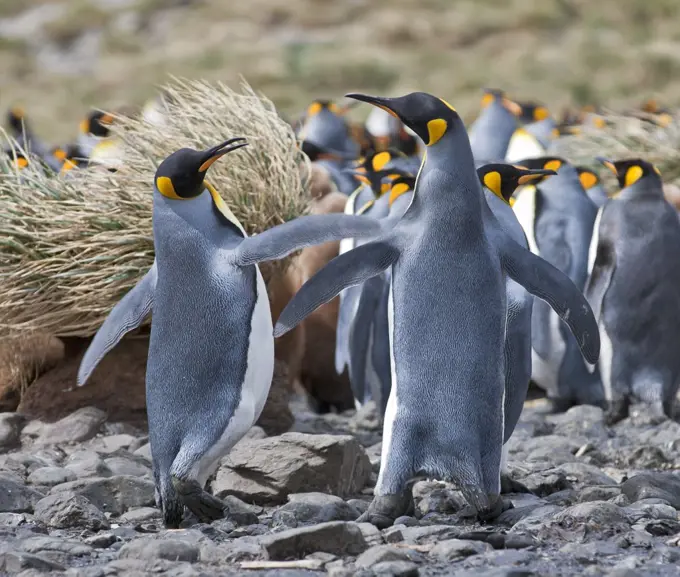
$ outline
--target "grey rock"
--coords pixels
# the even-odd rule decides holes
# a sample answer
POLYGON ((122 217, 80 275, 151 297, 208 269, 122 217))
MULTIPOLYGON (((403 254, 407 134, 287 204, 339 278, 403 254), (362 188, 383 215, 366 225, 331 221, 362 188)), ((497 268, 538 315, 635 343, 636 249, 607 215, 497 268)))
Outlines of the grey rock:
POLYGON ((637 469, 658 469, 668 463, 669 459, 661 449, 655 446, 643 446, 635 448, 626 460, 629 467, 637 469))
POLYGON ((422 488, 418 500, 414 490, 414 497, 416 512, 416 516, 424 516, 430 513, 438 513, 448 515, 455 514, 467 506, 467 503, 460 492, 452 490, 444 486, 438 486, 427 490, 422 488))
POLYGON ((375 444, 370 446, 366 449, 366 453, 368 457, 371 464, 372 469, 375 473, 379 472, 381 460, 382 442, 379 442, 375 444))
POLYGON ((105 464, 111 472, 112 475, 149 476, 151 476, 151 469, 148 465, 144 464, 133 458, 119 457, 112 457, 105 460, 105 464))
POLYGON ((228 495, 223 499, 229 520, 241 526, 253 525, 259 523, 258 515, 262 513, 264 509, 260 506, 252 505, 246 503, 232 495, 228 495))
POLYGON ((89 450, 80 450, 71 454, 65 462, 65 468, 73 473, 79 479, 90 477, 107 477, 113 474, 104 461, 95 451, 89 450))
POLYGON ((616 485, 616 481, 605 474, 598 468, 594 466, 579 462, 572 462, 563 464, 555 468, 555 472, 560 472, 564 474, 568 482, 575 484, 586 485, 616 485))
POLYGON ((415 563, 404 561, 388 561, 386 562, 378 563, 371 568, 374 575, 379 576, 404 577, 417 577, 419 574, 419 569, 415 563))
POLYGON ((92 502, 82 495, 69 491, 65 491, 43 497, 35 506, 35 517, 50 527, 57 528, 86 528, 94 531, 109 528, 109 523, 104 513, 95 506, 92 502))
POLYGON ((0 513, 0 526, 12 527, 16 527, 30 523, 35 521, 33 517, 29 515, 22 513, 0 513))
POLYGON ((435 541, 439 541, 458 537, 460 532, 457 528, 447 525, 436 525, 417 527, 395 526, 383 530, 383 536, 386 542, 391 543, 404 542, 408 544, 418 544, 435 541))
POLYGON ((394 525, 403 525, 407 527, 419 526, 419 521, 415 517, 407 516, 401 516, 394 520, 394 525))
POLYGON ((444 561, 449 561, 474 555, 487 553, 493 550, 492 546, 487 543, 479 541, 472 541, 455 539, 452 539, 439 542, 430 552, 430 555, 438 558, 444 561))
POLYGON ((666 519, 675 520, 678 518, 678 514, 676 510, 668 504, 648 503, 638 501, 629 506, 624 509, 629 519, 634 523, 639 521, 642 519, 652 520, 659 519, 666 519))
POLYGON ((0 453, 16 447, 20 444, 21 430, 25 422, 25 418, 17 413, 0 413, 0 453))
POLYGON ((579 524, 585 524, 590 528, 595 530, 603 528, 616 527, 627 527, 629 524, 629 520, 623 509, 607 502, 599 501, 584 503, 572 506, 558 514, 555 518, 556 522, 568 528, 571 528, 579 524))
POLYGON ((152 459, 150 445, 148 442, 132 452, 134 455, 142 457, 151 463, 152 459))
POLYGON ((129 510, 120 516, 119 521, 122 523, 139 523, 161 517, 161 512, 159 509, 152 507, 142 507, 129 510))
POLYGON ((66 491, 72 491, 87 498, 99 509, 105 512, 109 512, 115 515, 119 515, 132 508, 155 505, 155 487, 152 481, 136 477, 126 476, 115 476, 107 478, 96 478, 84 479, 58 485, 52 488, 50 494, 55 494, 66 491))
POLYGON ((623 483, 621 489, 631 502, 649 498, 658 498, 666 500, 676 509, 680 509, 680 476, 671 473, 659 472, 645 472, 632 477, 623 483))
POLYGON ((355 521, 361 513, 339 497, 322 493, 301 493, 288 495, 289 502, 278 509, 273 516, 274 523, 291 527, 306 524, 314 524, 332 521, 355 521))
POLYGON ((510 531, 514 533, 535 533, 542 529, 548 521, 549 521, 562 511, 561 507, 554 505, 547 505, 536 508, 520 520, 515 523, 510 531))
POLYGON ((560 552, 572 557, 580 563, 591 563, 595 564, 602 558, 617 555, 621 553, 615 544, 607 541, 598 541, 589 543, 570 543, 560 548, 560 552))
POLYGON ((609 438, 609 434, 604 424, 604 413, 602 409, 594 406, 586 405, 579 405, 571 408, 564 413, 546 416, 546 421, 554 425, 553 433, 557 435, 563 435, 572 439, 576 438, 580 436, 592 441, 593 440, 605 439, 609 438))
POLYGON ((352 436, 312 435, 297 433, 286 433, 280 436, 257 440, 241 441, 222 463, 212 487, 216 496, 221 497, 232 494, 246 501, 264 504, 284 502, 287 494, 292 493, 321 491, 342 497, 359 492, 365 485, 371 473, 370 463, 363 448, 352 436))
POLYGON ((119 559, 132 559, 147 560, 162 559, 172 561, 181 561, 191 563, 196 563, 199 559, 199 553, 200 549, 197 545, 174 539, 168 539, 140 538, 125 544, 119 551, 119 559))
POLYGON ((86 544, 96 549, 106 549, 111 547, 115 543, 119 541, 118 537, 112 533, 99 533, 90 537, 85 538, 84 541, 86 544))
POLYGON ((93 407, 84 407, 54 423, 43 426, 42 431, 36 442, 38 444, 47 445, 51 444, 80 442, 88 440, 94 437, 100 430, 106 419, 106 413, 93 407))
POLYGON ((250 537, 244 537, 228 543, 223 543, 218 545, 214 545, 210 543, 202 543, 200 549, 200 557, 201 563, 220 565, 227 563, 231 563, 255 560, 264 557, 264 550, 258 541, 250 537))
POLYGON ((355 561, 355 566, 363 568, 369 568, 379 563, 394 561, 399 561, 422 562, 424 559, 421 554, 411 549, 405 548, 400 548, 390 545, 376 545, 363 552, 355 561))
POLYGON ((594 487, 587 487, 582 490, 579 495, 579 502, 602 501, 613 499, 622 493, 619 487, 600 487, 596 486, 594 487))
POLYGON ((32 512, 36 503, 45 496, 42 493, 11 480, 0 477, 0 512, 20 513, 25 512, 32 512))
POLYGON ((136 441, 135 437, 129 434, 121 433, 123 434, 118 434, 103 436, 92 440, 90 444, 93 450, 94 450, 101 454, 108 455, 116 452, 122 449, 128 449, 136 441))
POLYGON ((338 521, 318 524, 314 526, 291 529, 260 538, 260 543, 266 551, 271 560, 283 560, 293 558, 301 558, 310 553, 322 551, 336 555, 358 555, 371 547, 359 523, 338 521))
POLYGON ((573 488, 571 484, 568 480, 564 472, 553 469, 547 471, 534 473, 518 480, 523 484, 532 492, 538 496, 544 497, 554 493, 573 488))
POLYGON ((30 484, 49 487, 63 483, 75 480, 76 476, 73 471, 59 467, 40 467, 28 475, 27 482, 30 484))
POLYGON ((5 460, 4 464, 5 468, 24 476, 29 474, 35 469, 48 466, 53 466, 55 463, 33 454, 20 452, 16 452, 5 456, 5 460))
POLYGON ((19 551, 8 551, 4 553, 0 553, 0 571, 10 574, 15 574, 25 570, 31 569, 43 572, 60 571, 64 571, 65 567, 46 558, 28 553, 19 551))
POLYGON ((347 501, 347 504, 359 511, 361 515, 362 514, 367 511, 371 502, 360 499, 351 499, 347 501))
POLYGON ((680 522, 675 520, 661 519, 652 521, 646 524, 644 528, 648 533, 654 536, 667 536, 680 534, 680 522))
POLYGON ((52 552, 61 553, 71 556, 84 556, 89 555, 92 551, 92 547, 74 540, 61 539, 50 536, 37 536, 24 540, 21 544, 21 549, 30 553, 48 553, 52 552))

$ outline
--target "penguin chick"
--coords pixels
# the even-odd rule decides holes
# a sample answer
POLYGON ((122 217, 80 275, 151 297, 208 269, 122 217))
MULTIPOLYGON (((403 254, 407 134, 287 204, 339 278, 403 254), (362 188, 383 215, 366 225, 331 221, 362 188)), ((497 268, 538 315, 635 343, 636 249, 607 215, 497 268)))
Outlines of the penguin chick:
POLYGON ((630 403, 636 400, 650 404, 660 416, 673 416, 673 407, 680 380, 680 357, 677 353, 680 331, 677 321, 680 311, 680 263, 677 256, 680 249, 680 223, 675 209, 665 200, 661 178, 655 166, 639 158, 614 161, 600 159, 616 176, 621 190, 599 209, 589 253, 589 278, 584 290, 598 321, 604 352, 598 363, 609 407, 607 416, 608 422, 614 423, 626 417, 630 403))
MULTIPOLYGON (((555 170, 557 174, 536 185, 523 188, 512 208, 522 225, 532 251, 549 262, 568 276, 579 290, 583 290, 587 276, 588 249, 592 235, 597 209, 584 190, 576 169, 563 158, 551 156, 520 160, 522 166, 555 170)), ((534 300, 532 316, 532 380, 546 391, 553 409, 557 411, 565 411, 575 404, 604 405, 604 392, 597 373, 591 374, 584 363, 575 339, 544 301, 534 300)))
POLYGON ((407 511, 411 500, 409 483, 419 475, 455 481, 474 510, 483 518, 496 517, 507 505, 500 497, 500 463, 502 454, 504 407, 503 342, 506 318, 505 273, 536 295, 549 301, 578 336, 584 355, 591 362, 599 356, 599 333, 587 301, 566 276, 513 241, 499 225, 485 201, 475 169, 470 143, 462 121, 453 107, 434 95, 418 92, 394 99, 356 94, 347 96, 390 110, 428 145, 409 207, 399 220, 381 219, 381 233, 368 242, 336 258, 303 285, 276 322, 275 335, 280 336, 297 325, 309 313, 347 287, 362 283, 390 269, 389 324, 392 385, 384 420, 381 466, 372 503, 360 519, 385 527, 407 511), (422 298, 412 298, 416 289, 422 298))
POLYGON ((505 158, 511 138, 518 125, 517 118, 522 112, 521 106, 507 98, 503 91, 494 89, 485 89, 482 101, 482 112, 469 129, 469 139, 476 164, 501 161, 505 158))
POLYGON ((101 358, 129 331, 139 326, 149 312, 153 312, 146 380, 146 391, 149 432, 157 500, 167 527, 177 527, 182 519, 184 505, 204 522, 224 516, 224 504, 202 489, 220 460, 257 420, 265 404, 273 373, 274 353, 270 307, 264 282, 257 265, 241 266, 234 263, 234 252, 246 238, 246 232, 214 188, 204 180, 207 169, 220 157, 246 145, 244 138, 235 138, 204 151, 183 148, 170 155, 159 165, 154 178, 153 200, 154 264, 141 281, 114 307, 88 348, 79 368, 78 386, 84 385, 101 358))

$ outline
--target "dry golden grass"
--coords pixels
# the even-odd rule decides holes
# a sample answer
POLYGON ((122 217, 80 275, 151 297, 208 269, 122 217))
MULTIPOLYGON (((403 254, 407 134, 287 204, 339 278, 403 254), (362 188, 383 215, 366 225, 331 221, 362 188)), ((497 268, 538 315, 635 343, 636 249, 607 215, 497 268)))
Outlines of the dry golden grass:
MULTIPOLYGON (((224 85, 178 79, 165 87, 169 95, 166 125, 161 129, 134 118, 119 118, 114 131, 123 143, 124 166, 114 174, 100 168, 68 172, 69 178, 51 177, 32 167, 19 171, 6 167, 0 178, 0 290, 4 296, 0 304, 0 334, 36 329, 60 336, 86 336, 94 333, 115 303, 144 275, 153 262, 152 211, 152 188, 154 170, 166 156, 184 146, 202 150, 233 136, 245 136, 251 145, 211 166, 209 179, 251 235, 306 212, 309 200, 307 186, 309 163, 296 146, 292 128, 279 118, 273 104, 244 84, 238 93, 224 85)), ((266 279, 286 263, 277 263, 262 271, 266 279)))

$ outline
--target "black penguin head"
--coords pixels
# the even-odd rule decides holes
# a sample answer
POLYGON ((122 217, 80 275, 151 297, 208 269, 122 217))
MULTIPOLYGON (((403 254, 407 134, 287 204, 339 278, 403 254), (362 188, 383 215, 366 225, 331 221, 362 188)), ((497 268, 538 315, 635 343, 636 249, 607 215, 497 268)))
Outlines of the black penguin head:
POLYGON ((454 108, 444 100, 424 92, 415 92, 404 96, 395 98, 378 97, 355 93, 346 94, 347 97, 372 104, 384 110, 399 119, 422 139, 427 146, 433 146, 448 132, 457 127, 463 128, 462 121, 454 108))
POLYGON ((550 112, 544 105, 533 102, 519 102, 518 104, 521 110, 519 117, 520 123, 527 124, 542 121, 550 117, 550 112))
POLYGON ((568 161, 561 157, 555 156, 541 156, 543 157, 532 158, 519 161, 517 164, 532 170, 539 169, 549 170, 557 172, 563 166, 569 165, 568 161))
POLYGON ((99 137, 108 137, 110 134, 110 127, 114 119, 111 114, 99 111, 93 111, 80 123, 80 131, 84 134, 90 134, 99 137))
POLYGON ((518 186, 535 184, 550 176, 557 174, 555 170, 540 168, 531 169, 525 166, 502 163, 494 163, 481 166, 476 170, 481 184, 487 188, 500 198, 509 203, 514 192, 518 186))
POLYGON ((578 173, 581 184, 586 191, 601 183, 599 177, 595 172, 588 168, 578 166, 576 169, 578 173))
POLYGON ((29 162, 25 155, 15 150, 7 149, 6 152, 12 163, 17 169, 22 169, 26 168, 29 164, 29 162))
POLYGON ((403 171, 393 166, 393 159, 406 156, 398 150, 393 148, 387 148, 389 149, 377 152, 373 152, 357 161, 357 165, 353 170, 349 170, 359 181, 370 186, 373 192, 376 196, 380 196, 388 191, 390 187, 389 180, 396 178, 405 174, 403 171))
POLYGON ((390 186, 389 206, 392 206, 395 200, 404 194, 415 189, 416 177, 412 175, 404 175, 392 180, 390 186))
POLYGON ((642 159, 636 158, 614 161, 600 157, 596 159, 613 172, 617 179, 621 189, 629 187, 633 185, 644 178, 651 178, 661 183, 660 171, 652 164, 642 159))
POLYGON ((9 109, 7 115, 7 121, 10 128, 13 133, 17 134, 21 134, 25 129, 26 120, 25 117, 25 112, 23 108, 19 106, 14 106, 9 109))
POLYGON ((204 179, 206 171, 217 159, 226 154, 247 145, 245 138, 237 137, 228 140, 216 146, 204 151, 198 151, 187 148, 180 149, 168 156, 159 166, 155 174, 154 183, 158 191, 166 198, 177 200, 184 200, 194 198, 200 195, 204 189, 204 179))
POLYGON ((482 110, 493 104, 499 105, 518 117, 522 115, 523 111, 522 107, 517 103, 508 98, 503 90, 492 88, 484 88, 481 103, 482 110))
POLYGON ((358 156, 360 147, 354 137, 349 124, 344 116, 349 107, 341 107, 331 100, 317 99, 309 105, 297 129, 296 134, 303 151, 312 161, 324 158, 339 159, 353 159, 358 156))

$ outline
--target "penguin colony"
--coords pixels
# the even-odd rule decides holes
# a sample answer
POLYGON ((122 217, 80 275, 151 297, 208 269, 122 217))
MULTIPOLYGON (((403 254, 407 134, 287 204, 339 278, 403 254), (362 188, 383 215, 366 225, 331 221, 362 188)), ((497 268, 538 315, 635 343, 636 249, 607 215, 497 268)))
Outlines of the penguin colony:
MULTIPOLYGON (((321 306, 339 297, 333 369, 339 376, 347 371, 356 407, 374 401, 383 421, 382 459, 373 501, 361 519, 385 528, 411 508, 410 486, 420 476, 456 482, 479 519, 493 519, 511 505, 501 494, 526 490, 506 474, 504 448, 519 419, 530 382, 545 390, 555 412, 583 403, 604 407, 610 423, 626 417, 631 402, 645 402, 671 417, 680 377, 680 356, 674 353, 680 330, 680 218, 665 199, 659 170, 642 158, 598 159, 615 175, 619 190, 609 194, 594 172, 552 153, 553 142, 583 125, 602 126, 604 121, 593 109, 559 123, 543 105, 514 102, 500 90, 485 90, 478 117, 467 129, 455 108, 439 97, 421 92, 390 98, 351 93, 349 106, 318 99, 293 123, 301 148, 343 196, 344 211, 307 215, 249 237, 206 175, 212 163, 249 144, 237 136, 206 150, 179 149, 160 164, 152 182, 155 262, 142 280, 114 307, 88 348, 79 370, 78 385, 84 385, 103 356, 152 312, 146 393, 157 502, 167 527, 179 527, 186 507, 204 522, 225 516, 225 505, 204 489, 219 461, 259 418, 269 390, 274 364, 274 339, 286 334, 321 306), (259 264, 332 241, 340 244, 337 253, 303 283, 277 319, 273 319, 259 264), (347 110, 362 103, 373 106, 365 126, 353 126, 346 118, 347 110)), ((34 161, 62 174, 105 156, 112 116, 94 111, 82 122, 78 139, 67 147, 49 147, 33 134, 22 110, 12 109, 7 120, 14 136, 29 153, 6 152, 19 170, 34 161)), ((143 114, 162 126, 162 114, 149 104, 143 114)))

